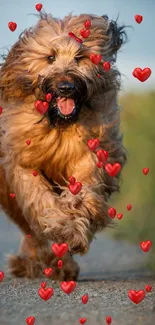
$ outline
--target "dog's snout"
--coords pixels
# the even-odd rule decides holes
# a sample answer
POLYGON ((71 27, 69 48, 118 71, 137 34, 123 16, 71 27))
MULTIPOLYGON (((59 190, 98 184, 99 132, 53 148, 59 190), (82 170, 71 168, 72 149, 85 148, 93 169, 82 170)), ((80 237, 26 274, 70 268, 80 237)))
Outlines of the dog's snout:
POLYGON ((67 93, 73 91, 75 86, 74 87, 74 83, 69 82, 65 81, 60 83, 59 82, 58 87, 59 91, 63 93, 67 93))

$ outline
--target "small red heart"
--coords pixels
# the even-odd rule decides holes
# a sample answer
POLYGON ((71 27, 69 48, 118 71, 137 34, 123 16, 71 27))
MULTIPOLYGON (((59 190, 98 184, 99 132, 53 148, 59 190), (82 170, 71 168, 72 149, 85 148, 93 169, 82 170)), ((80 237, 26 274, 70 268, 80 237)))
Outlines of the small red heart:
POLYGON ((59 244, 55 243, 51 246, 53 252, 56 256, 60 258, 66 254, 68 250, 68 244, 66 243, 59 244))
POLYGON ((0 116, 2 113, 3 109, 0 105, 0 116))
POLYGON ((58 260, 57 266, 59 266, 57 267, 61 269, 63 266, 63 261, 62 260, 58 260))
POLYGON ((73 185, 74 184, 76 180, 75 177, 71 176, 69 178, 69 183, 73 185))
POLYGON ((82 298, 82 302, 83 304, 87 304, 88 300, 88 295, 83 295, 82 298))
POLYGON ((90 34, 91 33, 89 29, 85 29, 87 30, 82 30, 80 31, 80 35, 84 38, 88 38, 90 34))
POLYGON ((149 168, 143 168, 143 169, 142 171, 144 175, 147 175, 149 172, 149 168))
POLYGON ((37 11, 41 11, 41 10, 43 6, 41 3, 39 3, 35 5, 35 7, 37 11))
POLYGON ((111 165, 113 164, 106 164, 105 167, 106 172, 110 175, 108 176, 114 177, 120 172, 121 168, 121 164, 119 163, 114 163, 116 164, 111 165))
POLYGON ((106 323, 109 325, 112 323, 112 319, 111 316, 107 316, 106 319, 106 323))
POLYGON ((91 54, 90 57, 90 61, 91 59, 92 63, 97 64, 95 65, 99 64, 102 59, 102 57, 99 53, 98 55, 96 54, 91 54))
POLYGON ((82 184, 80 182, 76 182, 73 184, 69 184, 69 186, 68 186, 71 193, 75 195, 76 195, 80 192, 82 188, 82 184))
POLYGON ((27 238, 31 238, 31 234, 29 234, 28 233, 27 238))
POLYGON ((104 62, 103 65, 104 70, 107 72, 110 70, 111 66, 109 62, 104 62))
POLYGON ((102 168, 104 164, 103 163, 102 161, 98 161, 96 164, 98 168, 102 168))
POLYGON ((138 14, 134 16, 135 21, 139 24, 143 21, 143 16, 142 15, 138 15, 138 14))
POLYGON ((44 290, 46 286, 46 282, 41 282, 40 286, 41 286, 44 290))
POLYGON ((87 144, 90 150, 94 151, 95 150, 99 147, 100 143, 99 139, 95 138, 96 139, 91 139, 87 141, 87 144))
POLYGON ((127 209, 129 212, 132 208, 132 205, 130 204, 127 205, 127 209))
POLYGON ((4 278, 5 274, 4 276, 4 272, 0 271, 0 282, 2 282, 4 278))
POLYGON ((46 101, 49 102, 52 100, 53 95, 51 93, 47 93, 45 97, 46 101))
POLYGON ((40 288, 38 291, 39 296, 44 300, 45 300, 45 301, 49 299, 53 296, 54 292, 53 288, 49 288, 45 289, 44 288, 40 288))
POLYGON ((29 145, 31 144, 31 140, 26 140, 26 144, 29 145))
POLYGON ((16 22, 9 22, 8 25, 9 29, 13 32, 16 30, 17 26, 16 22))
POLYGON ((112 208, 109 208, 108 211, 109 216, 113 219, 115 218, 116 214, 116 209, 112 208))
POLYGON ((141 249, 145 252, 148 252, 152 246, 152 242, 149 240, 145 241, 144 241, 140 243, 140 245, 141 249))
POLYGON ((35 107, 37 111, 41 114, 45 114, 47 112, 49 105, 49 103, 45 101, 44 102, 40 100, 37 100, 35 103, 35 107))
POLYGON ((37 171, 33 171, 33 176, 37 177, 36 176, 38 175, 38 172, 37 171))
POLYGON ((146 285, 145 288, 146 292, 151 292, 152 290, 152 286, 148 285, 146 285))
POLYGON ((91 26, 91 22, 92 21, 89 20, 85 21, 84 25, 86 29, 89 29, 91 26))
POLYGON ((135 68, 132 74, 134 74, 132 75, 140 81, 143 82, 147 80, 150 76, 152 72, 150 68, 145 68, 143 69, 139 68, 135 68))
POLYGON ((97 74, 97 77, 100 78, 102 76, 99 74, 97 74))
POLYGON ((130 300, 134 302, 136 304, 138 304, 144 299, 145 295, 145 291, 143 290, 135 291, 137 290, 129 290, 128 292, 128 296, 130 300))
POLYGON ((123 214, 121 213, 119 214, 117 214, 117 217, 120 221, 123 217, 123 214))
POLYGON ((26 318, 26 321, 27 325, 34 325, 35 321, 35 317, 31 316, 30 316, 26 318))
POLYGON ((108 158, 109 155, 108 152, 102 149, 96 151, 98 152, 96 153, 99 160, 100 161, 105 162, 108 158))
POLYGON ((12 198, 16 197, 16 194, 14 193, 10 193, 10 197, 12 198))
POLYGON ((80 318, 79 321, 81 324, 85 324, 87 320, 87 318, 80 318))
POLYGON ((48 268, 44 269, 44 274, 48 277, 50 277, 51 276, 53 271, 52 268, 48 268))
POLYGON ((81 43, 83 43, 82 39, 79 38, 75 36, 75 34, 71 32, 70 32, 67 34, 78 42, 81 43))
POLYGON ((67 282, 63 281, 65 282, 61 282, 60 287, 61 285, 61 288, 65 293, 70 294, 74 290, 76 286, 76 282, 75 281, 71 281, 67 282))

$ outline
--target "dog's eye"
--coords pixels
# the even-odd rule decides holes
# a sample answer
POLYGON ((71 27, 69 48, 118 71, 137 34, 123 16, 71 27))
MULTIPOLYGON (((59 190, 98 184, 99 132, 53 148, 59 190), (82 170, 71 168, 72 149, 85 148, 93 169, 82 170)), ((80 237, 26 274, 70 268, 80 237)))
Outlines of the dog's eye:
POLYGON ((55 56, 51 56, 53 55, 49 56, 48 55, 48 59, 47 57, 49 63, 53 63, 55 60, 55 56))

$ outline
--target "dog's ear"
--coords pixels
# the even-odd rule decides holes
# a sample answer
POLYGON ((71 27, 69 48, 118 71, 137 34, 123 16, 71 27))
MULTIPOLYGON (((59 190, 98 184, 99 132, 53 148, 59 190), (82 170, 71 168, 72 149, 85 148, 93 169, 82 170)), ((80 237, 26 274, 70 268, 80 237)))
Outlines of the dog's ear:
POLYGON ((106 43, 105 50, 105 54, 109 59, 109 60, 114 62, 116 61, 117 53, 118 51, 121 47, 127 40, 127 35, 125 29, 126 26, 122 25, 123 26, 118 26, 117 21, 118 20, 114 21, 113 20, 109 21, 109 19, 107 15, 105 15, 101 17, 107 21, 107 30, 106 35, 107 35, 109 39, 106 43))

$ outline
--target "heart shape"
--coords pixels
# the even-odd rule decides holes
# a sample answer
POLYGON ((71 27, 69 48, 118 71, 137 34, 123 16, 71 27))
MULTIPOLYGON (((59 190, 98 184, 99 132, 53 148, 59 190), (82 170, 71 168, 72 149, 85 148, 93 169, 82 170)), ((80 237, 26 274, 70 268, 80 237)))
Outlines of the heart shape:
POLYGON ((41 10, 43 6, 41 3, 39 3, 35 5, 35 7, 37 11, 41 11, 41 10))
POLYGON ((2 113, 3 109, 0 105, 0 116, 2 113))
POLYGON ((110 70, 111 66, 109 62, 104 62, 103 65, 104 70, 107 72, 110 70))
POLYGON ((108 176, 114 177, 120 172, 121 168, 121 164, 119 163, 114 163, 116 164, 111 165, 113 164, 106 164, 105 167, 106 172, 110 175, 108 176))
POLYGON ((145 68, 143 69, 139 68, 135 68, 132 74, 134 74, 132 75, 140 81, 143 82, 147 80, 150 76, 152 72, 150 68, 145 68))
POLYGON ((55 243, 51 246, 53 252, 56 256, 60 258, 66 254, 68 250, 68 244, 66 243, 59 244, 55 243))
POLYGON ((9 22, 8 25, 9 29, 13 32, 16 30, 17 26, 16 22, 9 22))
POLYGON ((63 261, 62 260, 58 260, 57 266, 59 266, 57 267, 61 269, 63 266, 63 261))
POLYGON ((35 178, 38 174, 38 172, 37 171, 33 171, 33 175, 35 178))
POLYGON ((85 29, 87 30, 82 30, 80 31, 80 35, 84 38, 88 38, 90 34, 91 33, 89 29, 85 29))
POLYGON ((136 304, 139 304, 144 299, 145 295, 145 291, 143 290, 135 291, 137 290, 129 290, 128 292, 128 296, 130 300, 136 304))
POLYGON ((62 290, 67 294, 69 294, 74 291, 74 290, 76 286, 76 282, 75 281, 71 281, 67 282, 64 281, 63 283, 62 281, 60 285, 62 290))
POLYGON ((73 184, 69 184, 69 186, 68 186, 71 193, 75 195, 76 195, 80 192, 82 188, 82 184, 80 182, 76 182, 73 184))
POLYGON ((107 316, 106 319, 106 323, 109 325, 112 323, 112 319, 111 316, 107 316))
POLYGON ((81 324, 85 324, 87 320, 86 318, 80 318, 79 321, 81 324))
POLYGON ((26 140, 26 144, 29 145, 31 144, 31 140, 26 140))
POLYGON ((88 295, 83 295, 82 298, 82 303, 85 304, 88 302, 88 295))
POLYGON ((142 15, 138 15, 138 14, 134 16, 135 21, 139 24, 142 22, 143 18, 143 16, 142 15))
POLYGON ((105 162, 108 158, 109 155, 108 152, 102 149, 96 151, 98 152, 96 153, 99 161, 105 162))
POLYGON ((152 246, 152 242, 149 240, 145 241, 144 241, 140 243, 140 245, 141 249, 145 252, 148 252, 152 246))
POLYGON ((123 218, 123 214, 122 213, 118 213, 120 214, 117 214, 117 219, 121 220, 123 218))
POLYGON ((0 271, 0 282, 2 282, 4 278, 4 272, 0 271))
POLYGON ((109 216, 113 219, 115 218, 116 214, 116 209, 112 208, 109 208, 108 211, 109 216))
POLYGON ((44 102, 40 100, 37 100, 35 103, 35 107, 38 112, 43 115, 44 114, 47 112, 49 105, 49 103, 45 101, 44 102))
POLYGON ((90 61, 91 59, 92 63, 97 64, 95 65, 99 64, 102 59, 102 56, 99 54, 91 54, 90 57, 90 61))
POLYGON ((52 100, 53 95, 51 93, 47 93, 45 97, 46 101, 49 102, 52 100))
POLYGON ((102 168, 104 164, 103 163, 102 161, 98 161, 96 164, 98 168, 102 168))
POLYGON ((127 205, 127 209, 129 212, 132 208, 132 205, 130 204, 127 205))
POLYGON ((45 301, 49 299, 53 296, 54 292, 53 288, 49 288, 45 289, 44 288, 40 288, 38 291, 39 296, 44 300, 45 300, 45 301))
POLYGON ((69 178, 69 183, 73 185, 74 184, 76 180, 75 177, 71 176, 69 178))
POLYGON ((17 195, 14 193, 10 193, 10 197, 13 198, 17 195))
POLYGON ((152 288, 152 286, 148 285, 146 285, 145 288, 146 292, 151 292, 152 288))
POLYGON ((99 147, 100 143, 99 139, 95 138, 96 139, 91 139, 87 141, 87 144, 90 150, 94 151, 95 150, 99 147))
POLYGON ((143 169, 142 171, 144 175, 147 175, 149 172, 149 168, 143 168, 143 169))
POLYGON ((89 29, 91 26, 91 22, 92 21, 89 20, 85 21, 84 25, 86 29, 89 29))
POLYGON ((35 317, 31 316, 30 316, 26 318, 26 321, 27 325, 34 325, 35 321, 35 317))
POLYGON ((44 270, 44 274, 48 277, 50 277, 51 276, 53 271, 52 268, 45 268, 44 270))
POLYGON ((46 286, 46 282, 41 282, 40 286, 44 289, 46 286))

